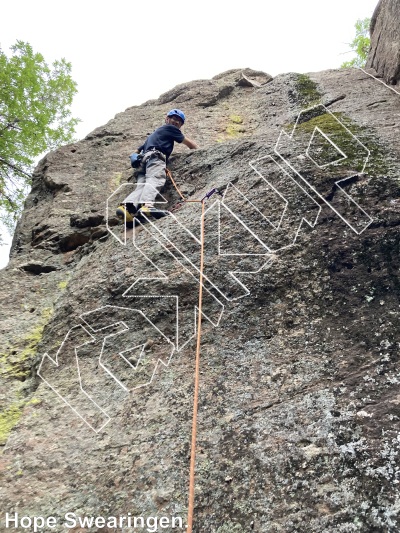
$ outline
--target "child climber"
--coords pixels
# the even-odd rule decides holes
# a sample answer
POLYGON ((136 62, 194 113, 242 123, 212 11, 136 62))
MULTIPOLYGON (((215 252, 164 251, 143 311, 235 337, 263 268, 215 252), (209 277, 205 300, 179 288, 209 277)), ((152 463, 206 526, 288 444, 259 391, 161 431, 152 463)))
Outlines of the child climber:
POLYGON ((138 169, 136 189, 129 195, 125 199, 117 211, 117 215, 125 217, 127 222, 133 222, 133 216, 153 216, 157 218, 169 213, 158 210, 153 206, 158 193, 166 182, 166 165, 174 147, 174 142, 182 143, 192 150, 199 147, 180 131, 185 121, 185 114, 180 109, 173 109, 167 113, 164 124, 147 137, 145 143, 136 150, 130 157, 132 167, 138 169))

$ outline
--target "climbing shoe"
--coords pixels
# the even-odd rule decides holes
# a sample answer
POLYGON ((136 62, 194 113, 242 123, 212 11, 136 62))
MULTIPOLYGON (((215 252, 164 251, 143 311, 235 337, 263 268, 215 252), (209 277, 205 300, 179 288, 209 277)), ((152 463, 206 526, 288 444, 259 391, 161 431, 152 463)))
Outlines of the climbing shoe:
POLYGON ((169 215, 169 212, 167 211, 160 210, 154 207, 142 206, 138 211, 137 216, 142 217, 148 217, 148 218, 152 217, 158 219, 169 215))
POLYGON ((122 205, 119 205, 116 211, 116 213, 117 217, 127 222, 133 222, 133 217, 131 213, 128 210, 125 204, 120 204, 122 205))

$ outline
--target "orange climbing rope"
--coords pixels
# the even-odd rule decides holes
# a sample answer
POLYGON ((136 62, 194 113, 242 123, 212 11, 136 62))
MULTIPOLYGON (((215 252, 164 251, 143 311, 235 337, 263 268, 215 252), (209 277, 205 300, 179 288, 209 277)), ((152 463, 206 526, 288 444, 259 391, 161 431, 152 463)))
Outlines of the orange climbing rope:
POLYGON ((201 201, 202 206, 201 223, 201 244, 200 267, 199 290, 198 316, 197 331, 196 357, 195 368, 194 398, 193 403, 192 438, 191 444, 190 467, 189 492, 188 518, 187 523, 187 532, 192 533, 193 516, 194 506, 195 478, 196 439, 197 435, 197 420, 198 406, 199 386, 200 364, 201 333, 202 317, 202 298, 203 280, 204 258, 204 201, 201 201))
POLYGON ((201 341, 203 286, 204 256, 204 225, 205 200, 208 196, 205 197, 201 200, 189 200, 185 198, 179 189, 172 176, 171 172, 167 169, 166 171, 181 199, 185 202, 194 202, 202 204, 201 221, 201 230, 200 267, 199 288, 198 309, 197 332, 196 355, 195 364, 194 387, 193 409, 192 428, 190 463, 189 486, 188 516, 187 519, 187 533, 192 533, 194 508, 195 488, 195 470, 196 450, 197 428, 198 401, 199 395, 200 359, 201 341))
POLYGON ((170 179, 179 195, 183 201, 187 201, 186 199, 181 192, 178 187, 175 181, 172 176, 172 174, 168 168, 166 168, 166 173, 170 179))

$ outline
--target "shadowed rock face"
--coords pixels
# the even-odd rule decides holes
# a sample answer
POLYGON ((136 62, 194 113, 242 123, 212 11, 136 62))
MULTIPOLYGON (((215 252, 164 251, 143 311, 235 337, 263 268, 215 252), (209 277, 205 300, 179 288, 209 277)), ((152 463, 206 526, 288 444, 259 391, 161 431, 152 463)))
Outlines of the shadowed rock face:
POLYGON ((400 77, 400 0, 379 0, 378 4, 371 20, 370 32, 371 36, 371 45, 366 66, 368 68, 372 68, 388 83, 394 85, 398 84, 400 77))
MULTIPOLYGON (((1 336, 0 440, 3 450, 0 462, 2 512, 34 516, 57 516, 58 525, 50 531, 63 532, 64 513, 100 516, 176 516, 186 521, 195 348, 194 327, 199 286, 201 204, 188 202, 170 216, 125 235, 113 212, 132 184, 128 156, 163 119, 169 109, 180 106, 188 116, 184 131, 201 146, 195 152, 178 145, 169 164, 180 191, 190 199, 201 199, 215 186, 224 192, 205 201, 205 257, 194 532, 245 533, 395 532, 399 530, 399 407, 400 95, 357 69, 281 75, 273 79, 260 72, 239 68, 206 80, 179 85, 156 100, 126 110, 82 140, 47 155, 36 169, 33 185, 15 235, 9 266, 1 272, 1 336)), ((170 210, 180 197, 169 180, 162 194, 170 210)), ((76 531, 121 531, 121 527, 77 527, 76 531)))

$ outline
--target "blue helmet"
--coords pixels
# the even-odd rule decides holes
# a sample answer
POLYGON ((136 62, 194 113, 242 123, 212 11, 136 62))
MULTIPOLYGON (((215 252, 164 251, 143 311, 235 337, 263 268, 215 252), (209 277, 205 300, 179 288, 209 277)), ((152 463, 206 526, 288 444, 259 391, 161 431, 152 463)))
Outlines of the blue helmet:
POLYGON ((167 117, 174 116, 172 115, 177 115, 182 121, 184 124, 185 120, 185 115, 181 110, 177 109, 173 109, 168 112, 167 117))

